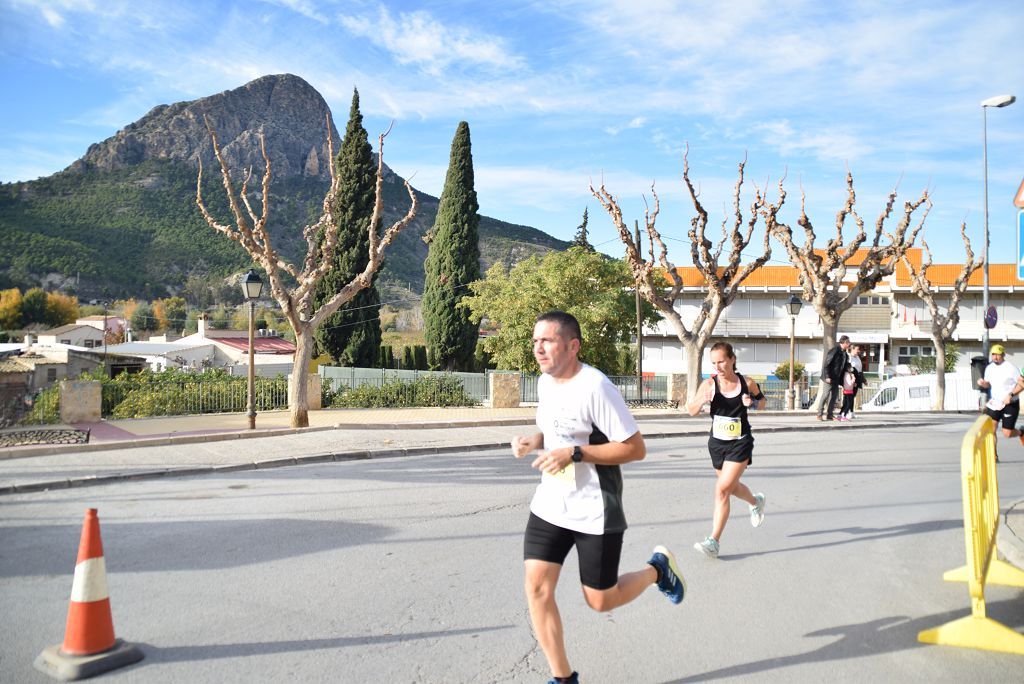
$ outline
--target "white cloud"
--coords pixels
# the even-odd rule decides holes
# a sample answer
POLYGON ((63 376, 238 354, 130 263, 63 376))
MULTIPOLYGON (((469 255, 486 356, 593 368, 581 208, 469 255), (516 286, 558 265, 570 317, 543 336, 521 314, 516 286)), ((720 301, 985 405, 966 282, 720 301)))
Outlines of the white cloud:
POLYGON ((342 15, 338 20, 354 35, 366 38, 391 53, 400 64, 414 64, 431 76, 441 76, 453 63, 463 67, 468 64, 498 69, 520 69, 523 60, 505 51, 501 37, 461 28, 449 28, 424 11, 401 13, 394 19, 386 7, 381 6, 376 18, 342 15))
POLYGON ((604 131, 610 135, 615 136, 624 130, 629 129, 637 129, 643 127, 647 121, 646 117, 640 116, 634 118, 623 126, 609 126, 604 128, 604 131))

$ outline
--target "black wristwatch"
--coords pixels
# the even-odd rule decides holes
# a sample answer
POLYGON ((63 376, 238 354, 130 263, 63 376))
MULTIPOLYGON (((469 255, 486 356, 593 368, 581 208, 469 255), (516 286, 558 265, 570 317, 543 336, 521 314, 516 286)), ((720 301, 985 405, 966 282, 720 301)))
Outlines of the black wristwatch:
POLYGON ((583 453, 580 446, 575 446, 573 450, 572 457, 571 457, 573 462, 578 463, 582 461, 583 457, 583 453))

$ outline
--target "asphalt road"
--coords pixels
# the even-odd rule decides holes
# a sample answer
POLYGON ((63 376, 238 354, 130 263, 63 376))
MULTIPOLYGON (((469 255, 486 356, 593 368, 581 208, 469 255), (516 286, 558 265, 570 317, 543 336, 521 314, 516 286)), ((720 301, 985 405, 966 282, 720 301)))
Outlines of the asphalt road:
MULTIPOLYGON (((42 648, 61 641, 84 509, 99 508, 116 632, 145 651, 143 662, 103 676, 109 682, 543 682, 549 673, 531 633, 522 590, 521 537, 536 476, 527 463, 498 450, 335 463, 4 496, 0 503, 0 682, 51 682, 31 665, 42 648)), ((574 555, 565 565, 559 595, 571 661, 586 682, 765 681, 788 682, 1020 682, 1024 668, 1019 656, 918 644, 916 633, 970 613, 967 586, 942 582, 942 572, 965 563, 958 444, 970 421, 954 418, 948 425, 878 430, 794 432, 759 435, 747 483, 768 496, 766 525, 754 530, 740 505, 722 538, 722 558, 707 561, 690 547, 710 529, 713 479, 703 437, 651 440, 648 459, 624 468, 629 522, 621 570, 641 568, 656 543, 675 549, 690 587, 684 604, 673 607, 653 588, 632 604, 603 615, 587 609, 579 589, 574 555)), ((1019 631, 1024 627, 1024 591, 992 586, 988 591, 988 615, 1019 631)), ((1024 499, 1024 449, 1009 444, 1001 449, 1000 488, 1003 500, 1024 499)))

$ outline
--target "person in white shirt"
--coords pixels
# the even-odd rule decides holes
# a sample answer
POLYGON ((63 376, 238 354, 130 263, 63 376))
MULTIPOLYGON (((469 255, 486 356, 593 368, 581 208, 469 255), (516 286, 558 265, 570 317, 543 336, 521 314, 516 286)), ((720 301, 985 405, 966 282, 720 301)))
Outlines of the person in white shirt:
MULTIPOLYGON (((1021 372, 1017 367, 1005 360, 1005 350, 1002 344, 994 344, 991 348, 991 363, 987 365, 983 378, 979 379, 977 384, 981 389, 988 390, 991 398, 985 406, 984 413, 1002 426, 1004 437, 1020 437, 1022 433, 1015 428, 1020 409, 1019 397, 1013 393, 1021 372)), ((996 461, 1000 460, 996 453, 996 461)))
POLYGON ((584 599, 593 610, 608 611, 633 601, 653 583, 675 604, 682 602, 686 584, 669 549, 658 545, 645 568, 619 576, 618 569, 626 521, 622 506, 622 477, 619 465, 645 458, 645 442, 619 391, 603 373, 577 359, 582 339, 578 321, 566 312, 554 311, 538 316, 533 335, 533 353, 543 374, 538 382, 537 434, 516 437, 510 446, 516 459, 538 451, 532 466, 543 473, 532 501, 524 541, 525 591, 534 632, 551 668, 554 682, 578 682, 578 675, 570 666, 565 647, 562 622, 554 596, 563 563, 572 547, 576 546, 584 599))

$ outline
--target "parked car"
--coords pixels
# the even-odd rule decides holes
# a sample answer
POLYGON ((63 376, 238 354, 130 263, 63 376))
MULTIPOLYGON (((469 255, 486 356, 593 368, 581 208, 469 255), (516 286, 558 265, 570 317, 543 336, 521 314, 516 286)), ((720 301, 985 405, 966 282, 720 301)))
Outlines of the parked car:
MULTIPOLYGON (((862 403, 860 410, 866 412, 911 411, 933 410, 936 393, 937 379, 936 374, 921 374, 919 375, 897 376, 884 381, 871 399, 862 403)), ((982 395, 974 384, 969 371, 945 374, 945 387, 944 410, 975 411, 980 409, 980 399, 982 395)))

